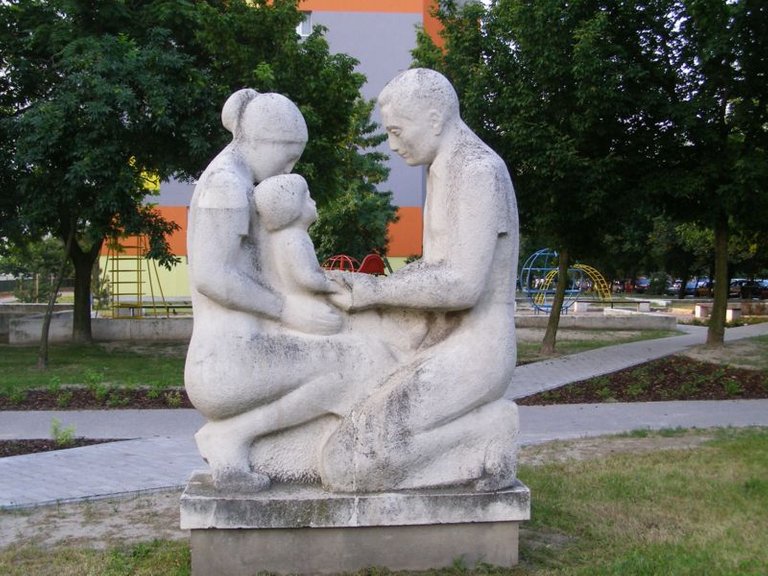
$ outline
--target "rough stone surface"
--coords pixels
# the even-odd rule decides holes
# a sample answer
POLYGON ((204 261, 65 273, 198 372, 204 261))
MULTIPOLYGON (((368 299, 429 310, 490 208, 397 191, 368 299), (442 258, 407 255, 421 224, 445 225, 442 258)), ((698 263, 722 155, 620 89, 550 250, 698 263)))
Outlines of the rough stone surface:
POLYGON ((457 488, 366 494, 329 493, 316 486, 274 485, 267 491, 232 493, 217 489, 208 472, 198 472, 193 475, 181 499, 181 529, 190 529, 193 574, 243 575, 264 572, 310 574, 355 571, 371 566, 384 566, 392 570, 422 570, 447 566, 460 557, 470 566, 481 560, 501 567, 517 564, 518 524, 530 518, 530 492, 521 482, 501 491, 481 493, 457 488))
POLYGON ((514 296, 518 249, 518 220, 513 186, 505 163, 465 125, 459 114, 458 97, 449 82, 435 71, 416 69, 400 74, 385 87, 379 101, 391 148, 411 166, 428 166, 423 258, 385 278, 356 273, 324 273, 317 263, 307 229, 317 215, 304 180, 290 173, 308 138, 304 121, 295 105, 281 96, 242 89, 229 97, 221 116, 234 139, 202 173, 191 203, 188 242, 195 323, 186 365, 185 384, 191 401, 209 422, 195 435, 199 450, 211 467, 215 485, 233 490, 264 488, 275 482, 321 483, 327 491, 356 493, 461 486, 479 492, 499 490, 515 483, 518 419, 516 403, 503 397, 515 366, 514 296))
POLYGON ((284 574, 328 574, 353 573, 369 567, 386 567, 392 570, 419 571, 452 566, 458 559, 469 567, 481 562, 503 567, 511 567, 518 563, 518 522, 501 522, 416 526, 279 530, 193 530, 190 539, 192 570, 193 576, 254 576, 265 573, 284 574))
POLYGON ((338 528, 518 521, 527 520, 530 516, 530 492, 519 480, 512 486, 501 491, 480 493, 460 488, 387 492, 361 495, 330 493, 317 486, 304 486, 293 484, 278 484, 265 491, 235 493, 216 488, 209 472, 197 472, 192 476, 181 499, 181 528, 186 529, 305 528, 338 528))

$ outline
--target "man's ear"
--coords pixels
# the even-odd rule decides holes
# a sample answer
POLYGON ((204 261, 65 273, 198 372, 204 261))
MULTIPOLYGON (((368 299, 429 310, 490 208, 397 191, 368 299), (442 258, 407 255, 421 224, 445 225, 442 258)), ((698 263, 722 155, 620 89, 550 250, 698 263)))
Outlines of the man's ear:
POLYGON ((444 125, 444 114, 436 109, 430 109, 428 113, 429 124, 432 128, 434 135, 441 135, 444 125))

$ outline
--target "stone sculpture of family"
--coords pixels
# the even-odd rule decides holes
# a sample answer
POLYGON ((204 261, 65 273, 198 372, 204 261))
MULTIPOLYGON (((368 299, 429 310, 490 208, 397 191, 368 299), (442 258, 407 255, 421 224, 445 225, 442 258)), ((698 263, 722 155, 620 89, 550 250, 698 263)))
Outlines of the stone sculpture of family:
POLYGON ((377 98, 390 147, 411 166, 428 166, 422 258, 387 276, 326 272, 319 266, 307 230, 318 214, 303 177, 291 173, 309 137, 300 110, 284 96, 245 89, 234 93, 223 106, 222 122, 234 137, 202 173, 192 199, 188 237, 194 323, 184 381, 191 401, 208 421, 195 436, 200 452, 210 465, 215 485, 223 489, 260 490, 275 482, 317 483, 334 492, 365 492, 461 486, 484 492, 508 487, 516 478, 517 405, 503 397, 515 365, 514 292, 519 227, 513 187, 505 163, 462 122, 456 92, 445 77, 431 70, 413 69, 398 75, 377 98))

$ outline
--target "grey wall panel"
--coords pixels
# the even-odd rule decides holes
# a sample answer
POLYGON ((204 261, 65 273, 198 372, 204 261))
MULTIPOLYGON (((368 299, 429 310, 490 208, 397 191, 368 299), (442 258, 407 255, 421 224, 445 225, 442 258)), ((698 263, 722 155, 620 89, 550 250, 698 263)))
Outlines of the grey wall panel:
MULTIPOLYGON (((316 12, 312 14, 312 22, 327 27, 326 35, 332 52, 348 54, 359 61, 358 70, 368 78, 362 90, 364 98, 374 99, 390 79, 409 68, 412 60, 410 52, 415 46, 417 26, 422 24, 422 13, 316 12)), ((408 167, 399 157, 389 157, 390 175, 388 181, 379 185, 380 190, 393 192, 393 204, 400 206, 423 206, 423 169, 408 167)), ((374 112, 374 120, 380 125, 381 121, 378 109, 374 112)), ((391 156, 388 146, 384 143, 381 150, 391 156)))
POLYGON ((315 12, 312 16, 312 24, 321 24, 327 28, 326 37, 333 52, 349 54, 360 62, 359 71, 366 75, 368 81, 362 91, 366 98, 375 98, 387 82, 399 72, 409 68, 411 61, 410 51, 415 47, 416 35, 416 26, 422 23, 421 13, 315 12))
POLYGON ((159 196, 151 196, 147 198, 147 202, 164 206, 189 206, 194 188, 194 183, 179 181, 171 178, 171 180, 162 182, 160 186, 160 192, 159 196))
MULTIPOLYGON (((327 27, 326 35, 332 52, 348 54, 360 62, 357 69, 368 78, 362 90, 363 96, 369 99, 375 98, 388 81, 400 72, 409 68, 411 61, 410 50, 415 46, 416 27, 422 23, 422 15, 418 13, 323 12, 313 12, 312 22, 327 27)), ((393 192, 393 203, 398 206, 423 206, 424 194, 424 180, 423 169, 409 167, 397 155, 392 155, 385 142, 380 149, 391 157, 389 163, 390 173, 389 180, 378 186, 380 190, 393 192)), ((149 199, 153 203, 169 206, 188 206, 194 189, 194 184, 172 180, 161 184, 160 195, 149 199)), ((378 108, 374 113, 374 120, 381 124, 378 108)))

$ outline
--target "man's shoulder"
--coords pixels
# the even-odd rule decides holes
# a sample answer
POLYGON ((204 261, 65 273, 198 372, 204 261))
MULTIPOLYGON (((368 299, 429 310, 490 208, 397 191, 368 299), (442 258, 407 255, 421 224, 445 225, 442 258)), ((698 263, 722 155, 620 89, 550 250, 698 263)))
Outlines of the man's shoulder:
POLYGON ((464 141, 454 148, 447 163, 451 170, 458 173, 470 175, 474 174, 507 173, 507 168, 502 158, 490 147, 475 136, 474 138, 464 141))
POLYGON ((489 148, 487 151, 456 159, 450 166, 454 176, 453 180, 460 187, 470 186, 474 188, 478 186, 502 190, 507 189, 512 190, 512 181, 506 165, 502 159, 489 148))

